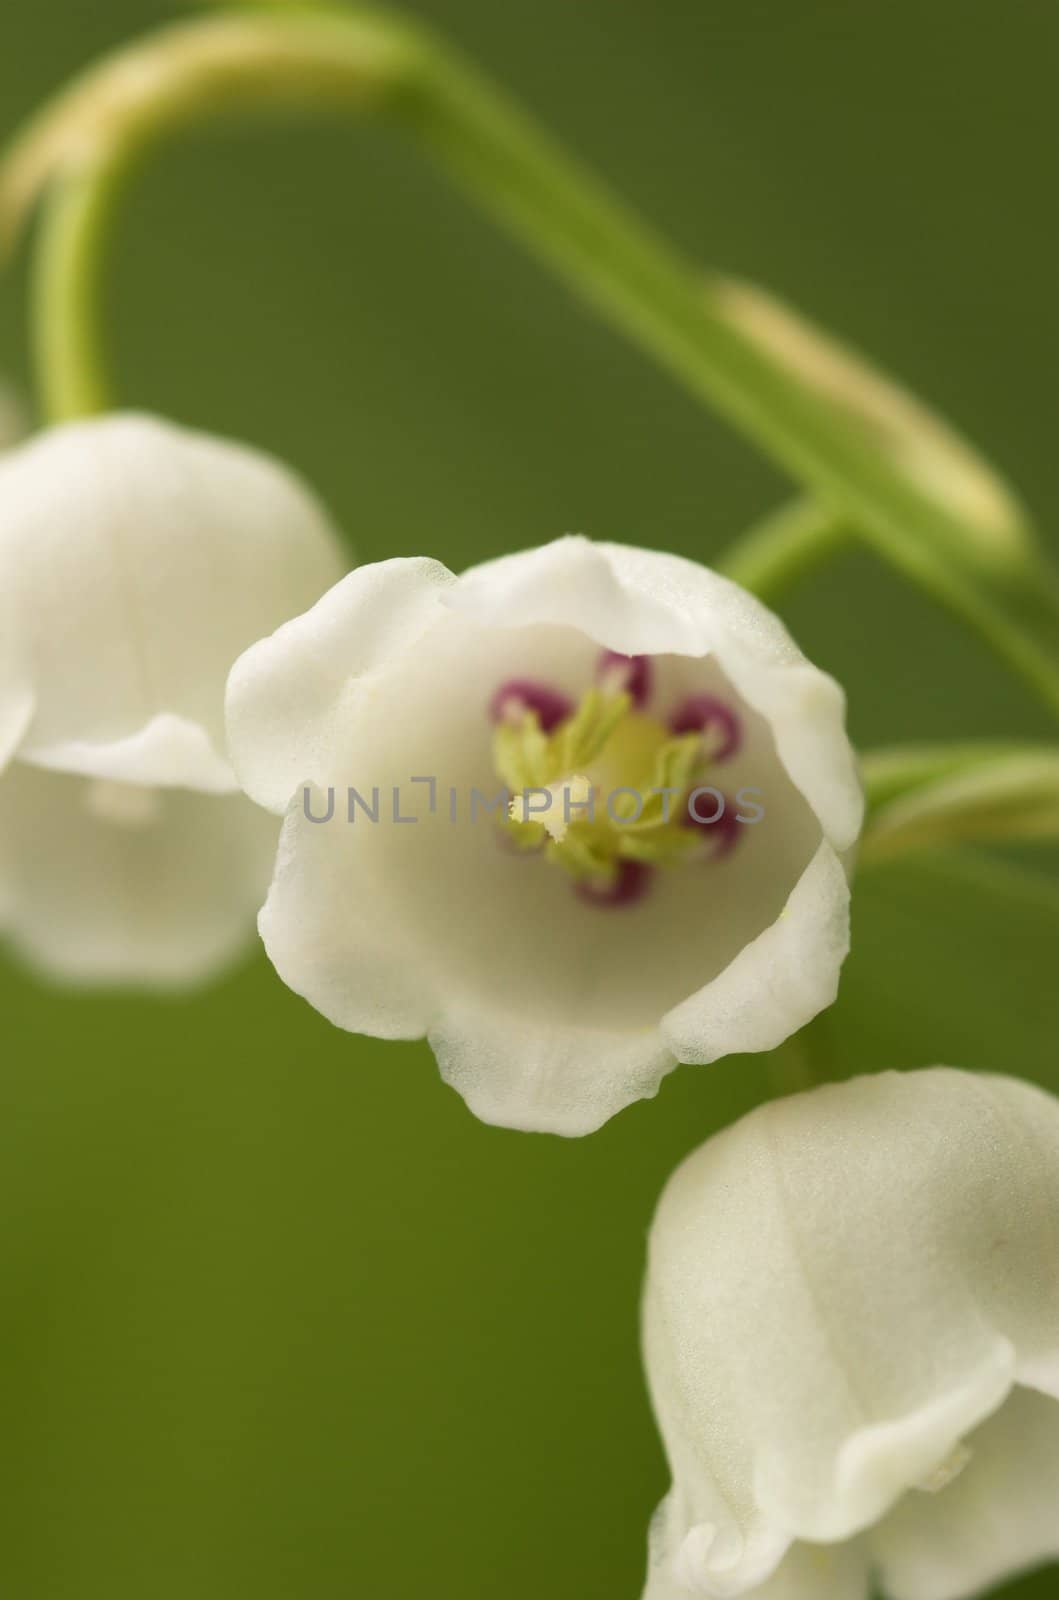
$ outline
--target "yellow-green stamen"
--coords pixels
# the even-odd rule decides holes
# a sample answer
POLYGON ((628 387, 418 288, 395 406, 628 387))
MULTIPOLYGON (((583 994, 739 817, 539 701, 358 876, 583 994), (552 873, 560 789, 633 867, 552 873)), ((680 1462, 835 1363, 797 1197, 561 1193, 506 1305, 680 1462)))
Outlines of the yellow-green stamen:
POLYGON ((701 849, 701 835, 686 826, 686 798, 706 769, 707 753, 700 732, 673 735, 661 722, 634 709, 629 693, 610 692, 606 686, 589 688, 571 713, 545 734, 536 711, 529 707, 497 724, 493 741, 494 765, 512 797, 504 829, 517 849, 542 853, 577 882, 602 887, 615 880, 623 860, 660 867, 679 863, 701 849))

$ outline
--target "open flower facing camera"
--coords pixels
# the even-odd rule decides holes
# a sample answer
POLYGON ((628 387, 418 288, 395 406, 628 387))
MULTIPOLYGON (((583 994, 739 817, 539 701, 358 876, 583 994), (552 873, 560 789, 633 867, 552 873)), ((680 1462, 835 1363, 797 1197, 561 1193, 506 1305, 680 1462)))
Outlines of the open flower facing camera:
POLYGON ((570 538, 454 576, 434 561, 398 560, 362 568, 235 663, 228 689, 231 759, 248 794, 286 818, 275 878, 259 925, 281 977, 341 1027, 388 1037, 429 1036, 444 1075, 483 1119, 524 1128, 586 1134, 631 1101, 651 1094, 672 1065, 773 1048, 833 1000, 848 941, 848 888, 842 858, 856 840, 863 807, 837 685, 805 660, 775 616, 726 578, 673 556, 570 538), (741 825, 724 801, 754 791, 764 816, 741 825))
POLYGON ((0 929, 35 966, 77 981, 177 984, 207 976, 246 943, 270 874, 276 835, 274 823, 241 795, 225 754, 222 696, 228 668, 245 645, 321 592, 343 570, 339 543, 319 505, 285 469, 259 453, 144 416, 119 415, 51 429, 0 458, 0 602, 6 614, 0 636, 0 929))
POLYGON ((888 1600, 966 1600, 1013 1573, 1059 1555, 1059 1101, 1024 1082, 939 1069, 855 1079, 762 1106, 687 1158, 663 1193, 651 1231, 644 1305, 644 1350, 648 1378, 674 1484, 656 1519, 645 1599, 870 1600, 873 1578, 888 1600))

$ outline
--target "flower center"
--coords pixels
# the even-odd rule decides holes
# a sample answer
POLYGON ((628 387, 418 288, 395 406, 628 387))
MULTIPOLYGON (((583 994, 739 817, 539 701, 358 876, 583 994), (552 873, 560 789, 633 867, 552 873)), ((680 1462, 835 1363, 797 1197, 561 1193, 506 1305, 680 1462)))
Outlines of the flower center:
POLYGON ((710 765, 733 754, 741 741, 740 718, 723 702, 707 694, 686 699, 663 719, 646 711, 653 676, 649 659, 604 652, 595 682, 575 704, 551 687, 526 679, 503 684, 492 699, 494 768, 512 797, 503 827, 509 843, 521 852, 538 853, 567 874, 582 898, 594 904, 624 905, 643 897, 655 871, 725 854, 737 838, 732 803, 705 783, 710 765))

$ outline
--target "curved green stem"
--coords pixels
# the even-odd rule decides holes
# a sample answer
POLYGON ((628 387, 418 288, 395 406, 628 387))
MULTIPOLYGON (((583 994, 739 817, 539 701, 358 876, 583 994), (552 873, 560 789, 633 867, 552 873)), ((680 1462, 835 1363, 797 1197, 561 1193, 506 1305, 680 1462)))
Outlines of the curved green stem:
POLYGON ((101 296, 111 197, 110 186, 98 183, 90 169, 59 181, 45 210, 36 254, 32 288, 32 339, 41 410, 46 417, 57 420, 100 412, 112 403, 97 307, 101 296))
POLYGON ((715 405, 843 519, 973 624, 1058 708, 1059 670, 1055 646, 1059 591, 1031 541, 1023 537, 976 540, 949 504, 930 495, 861 430, 846 426, 834 402, 742 326, 715 285, 706 285, 698 267, 657 235, 496 89, 425 29, 386 14, 360 10, 240 12, 170 28, 104 63, 46 110, 16 145, 0 181, 0 221, 13 231, 42 188, 58 176, 88 189, 58 190, 40 301, 43 313, 56 309, 58 331, 41 339, 50 403, 59 415, 97 404, 104 394, 95 339, 82 325, 96 316, 99 250, 125 172, 157 139, 214 113, 278 104, 387 116, 397 122, 452 179, 568 282, 572 288, 699 396, 715 405))
POLYGON ((847 521, 821 503, 805 498, 781 507, 745 532, 727 549, 716 564, 719 571, 768 602, 852 541, 853 535, 847 521))

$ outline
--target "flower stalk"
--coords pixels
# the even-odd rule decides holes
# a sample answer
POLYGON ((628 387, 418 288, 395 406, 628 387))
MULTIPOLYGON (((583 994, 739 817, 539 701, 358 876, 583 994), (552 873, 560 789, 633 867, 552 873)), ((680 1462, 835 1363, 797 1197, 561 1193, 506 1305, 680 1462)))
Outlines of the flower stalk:
POLYGON ((849 522, 820 502, 807 497, 793 500, 753 525, 728 548, 716 566, 719 571, 769 603, 817 566, 848 546, 854 536, 849 522))
MULTIPOLYGON (((57 179, 38 296, 46 402, 56 417, 98 408, 107 393, 98 338, 84 326, 98 319, 101 250, 125 176, 159 139, 218 114, 280 106, 382 115, 395 120, 451 179, 554 270, 588 303, 702 399, 717 408, 816 496, 831 515, 846 521, 905 574, 961 614, 1059 710, 1059 584, 1025 526, 987 540, 844 416, 841 405, 749 328, 720 285, 704 286, 700 269, 644 223, 502 94, 428 30, 382 11, 359 9, 223 15, 165 30, 102 63, 42 113, 13 147, 0 179, 0 229, 12 238, 40 193, 57 179)), ((773 573, 758 549, 759 582, 773 583, 773 573)))

